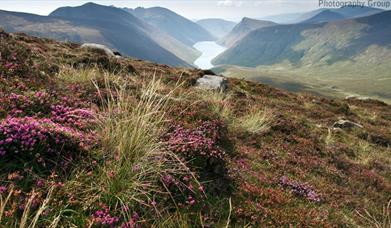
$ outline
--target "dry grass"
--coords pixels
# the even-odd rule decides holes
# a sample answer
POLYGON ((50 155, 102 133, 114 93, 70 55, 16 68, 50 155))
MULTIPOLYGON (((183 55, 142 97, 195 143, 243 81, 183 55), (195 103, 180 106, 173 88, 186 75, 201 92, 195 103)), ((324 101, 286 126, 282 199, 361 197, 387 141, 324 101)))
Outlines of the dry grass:
POLYGON ((232 97, 232 93, 227 93, 222 91, 218 91, 212 90, 214 91, 204 90, 199 90, 199 93, 197 93, 200 99, 209 103, 210 103, 213 112, 217 114, 222 118, 227 120, 231 118, 232 116, 232 108, 230 105, 230 101, 232 97))
MULTIPOLYGON (((109 90, 109 94, 106 98, 102 94, 102 89, 95 83, 104 105, 102 111, 103 115, 99 117, 99 130, 105 159, 110 161, 103 166, 98 173, 99 178, 92 185, 94 190, 85 192, 95 192, 95 201, 109 201, 115 205, 129 206, 140 205, 149 206, 148 202, 152 201, 152 197, 161 194, 169 194, 161 189, 160 181, 162 176, 167 174, 178 175, 192 175, 186 165, 174 154, 164 149, 159 139, 165 129, 166 113, 169 109, 168 104, 172 91, 165 95, 159 95, 158 90, 161 86, 160 80, 154 78, 148 83, 144 82, 140 89, 141 93, 139 99, 135 102, 133 95, 126 89, 127 85, 125 81, 116 82, 113 75, 105 75, 105 91, 109 90)), ((125 213, 125 217, 131 217, 125 213)))
POLYGON ((262 133, 268 131, 272 122, 274 117, 272 112, 271 111, 266 109, 260 110, 253 109, 253 110, 248 113, 245 115, 236 119, 235 119, 233 123, 234 127, 240 128, 252 133, 262 133))
MULTIPOLYGON (((48 192, 45 198, 39 208, 33 211, 32 210, 32 204, 38 195, 38 193, 33 190, 32 191, 29 198, 28 198, 21 216, 20 221, 17 219, 12 220, 7 223, 3 222, 3 218, 5 211, 5 209, 10 199, 14 193, 14 189, 12 188, 10 189, 8 195, 4 200, 0 194, 0 227, 11 227, 26 228, 26 227, 30 228, 41 227, 41 225, 39 225, 39 221, 44 211, 48 208, 49 204, 52 199, 53 195, 54 187, 51 187, 48 192)), ((58 223, 58 220, 54 220, 50 223, 50 227, 57 227, 58 223)))
POLYGON ((102 73, 96 67, 94 68, 84 68, 76 69, 70 66, 65 65, 61 65, 60 71, 57 76, 60 79, 65 81, 69 83, 74 83, 89 82, 99 77, 101 77, 102 73))
POLYGON ((365 227, 382 228, 391 228, 391 199, 383 208, 381 214, 382 215, 378 218, 373 215, 366 210, 362 213, 358 211, 355 212, 359 215, 359 217, 363 219, 364 223, 366 223, 365 227))

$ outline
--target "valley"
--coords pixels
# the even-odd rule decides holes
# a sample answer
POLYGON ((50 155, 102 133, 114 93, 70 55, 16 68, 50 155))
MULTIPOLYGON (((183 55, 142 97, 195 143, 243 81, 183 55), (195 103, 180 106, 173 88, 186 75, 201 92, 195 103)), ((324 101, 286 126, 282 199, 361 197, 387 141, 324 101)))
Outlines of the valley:
POLYGON ((154 228, 319 227, 391 228, 391 9, 366 7, 320 8, 309 6, 310 1, 248 1, 150 0, 86 2, 82 0, 64 1, 46 1, 41 6, 38 1, 18 0, 2 0, 0 4, 0 227, 31 228, 87 227, 92 228, 154 228), (285 14, 269 15, 270 11, 285 14))

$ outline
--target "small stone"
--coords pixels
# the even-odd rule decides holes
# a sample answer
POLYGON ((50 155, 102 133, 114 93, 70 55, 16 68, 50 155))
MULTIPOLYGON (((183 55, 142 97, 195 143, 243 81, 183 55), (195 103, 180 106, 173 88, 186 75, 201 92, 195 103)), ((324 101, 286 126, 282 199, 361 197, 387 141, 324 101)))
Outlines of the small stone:
POLYGON ((333 128, 346 129, 359 128, 363 128, 363 126, 357 123, 351 122, 353 121, 345 120, 340 120, 336 122, 332 125, 333 128))

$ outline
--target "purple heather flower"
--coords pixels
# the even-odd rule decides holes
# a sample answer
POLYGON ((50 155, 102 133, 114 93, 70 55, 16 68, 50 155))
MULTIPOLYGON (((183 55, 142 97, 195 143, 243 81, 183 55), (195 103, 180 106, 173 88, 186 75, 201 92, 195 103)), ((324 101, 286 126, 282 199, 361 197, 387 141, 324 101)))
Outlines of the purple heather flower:
POLYGON ((2 194, 6 192, 7 191, 7 187, 3 186, 0 186, 0 194, 2 194))

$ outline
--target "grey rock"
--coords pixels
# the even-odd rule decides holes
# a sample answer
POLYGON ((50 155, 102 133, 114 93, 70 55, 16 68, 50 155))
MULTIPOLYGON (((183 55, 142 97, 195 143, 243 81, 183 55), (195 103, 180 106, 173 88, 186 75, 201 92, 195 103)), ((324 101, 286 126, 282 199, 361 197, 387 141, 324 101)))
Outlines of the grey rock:
POLYGON ((118 52, 117 51, 115 52, 106 46, 101 44, 91 43, 85 43, 81 45, 81 48, 88 48, 102 50, 105 52, 107 56, 112 57, 121 57, 121 54, 118 52))
POLYGON ((219 90, 223 91, 227 89, 227 80, 226 78, 222 76, 210 75, 204 75, 204 76, 198 79, 196 83, 196 87, 209 90, 219 90))
POLYGON ((338 120, 338 121, 334 123, 332 127, 334 128, 345 129, 359 128, 363 128, 363 126, 357 123, 347 120, 338 120))

